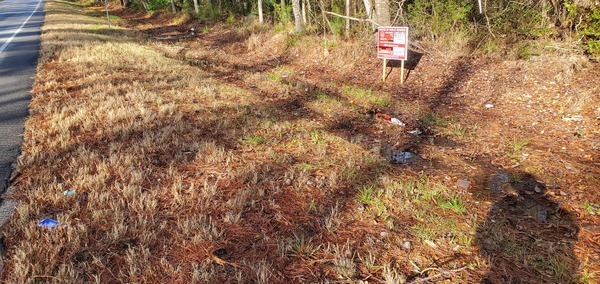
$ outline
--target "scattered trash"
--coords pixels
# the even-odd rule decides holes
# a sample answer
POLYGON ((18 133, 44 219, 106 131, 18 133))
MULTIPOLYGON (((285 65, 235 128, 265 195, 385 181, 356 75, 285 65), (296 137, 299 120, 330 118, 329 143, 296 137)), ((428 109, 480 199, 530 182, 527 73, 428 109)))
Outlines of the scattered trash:
POLYGON ((395 124, 399 126, 405 126, 405 124, 403 122, 396 118, 391 118, 390 122, 393 124, 395 124))
POLYGON ((285 185, 289 185, 288 186, 292 184, 292 180, 288 178, 288 179, 285 180, 285 185))
POLYGON ((386 114, 377 113, 376 116, 378 118, 389 122, 390 123, 403 127, 404 126, 406 126, 407 125, 398 119, 399 118, 392 117, 386 114))
POLYGON ((424 240, 425 243, 432 248, 437 248, 437 245, 432 241, 428 240, 424 240))
POLYGON ((194 27, 191 27, 190 30, 191 35, 194 36, 195 35, 195 31, 194 27))
POLYGON ((402 242, 401 246, 405 249, 408 250, 410 250, 412 246, 411 242, 407 241, 403 241, 405 242, 402 242))
POLYGON ((538 208, 536 216, 536 220, 539 222, 545 222, 547 220, 548 214, 547 210, 540 208, 538 208))
POLYGON ((57 228, 60 227, 64 227, 65 225, 53 219, 52 219, 47 218, 42 220, 36 225, 39 227, 40 227, 52 230, 57 228))
POLYGON ((418 136, 422 134, 422 131, 418 129, 414 129, 416 130, 409 131, 408 133, 415 136, 418 136))
POLYGON ((66 196, 72 195, 76 193, 76 190, 74 189, 68 189, 70 190, 66 190, 62 193, 66 196))
POLYGON ((360 211, 364 211, 365 209, 364 205, 362 204, 358 204, 357 209, 360 211))
POLYGON ((456 183, 456 187, 459 189, 463 190, 467 190, 470 186, 471 182, 467 180, 463 179, 459 179, 456 183))
POLYGON ((380 234, 380 236, 384 238, 388 236, 390 234, 386 231, 381 231, 380 234))
POLYGON ((407 164, 411 158, 415 157, 415 155, 414 154, 410 152, 399 151, 394 153, 393 153, 391 157, 391 161, 394 163, 407 164))
POLYGON ((583 116, 579 115, 575 115, 577 116, 565 117, 563 117, 562 120, 565 121, 582 122, 583 120, 583 116))
POLYGON ((487 103, 489 104, 485 104, 485 108, 492 108, 495 106, 493 104, 487 103))

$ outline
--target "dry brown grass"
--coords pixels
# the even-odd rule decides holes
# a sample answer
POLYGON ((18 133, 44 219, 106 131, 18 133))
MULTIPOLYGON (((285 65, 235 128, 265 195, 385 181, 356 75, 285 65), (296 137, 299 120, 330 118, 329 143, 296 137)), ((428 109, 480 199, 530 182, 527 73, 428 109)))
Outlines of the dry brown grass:
MULTIPOLYGON (((350 73, 357 68, 352 60, 364 62, 369 55, 362 42, 341 45, 334 39, 316 38, 285 47, 290 35, 252 26, 231 32, 220 26, 191 45, 149 41, 134 31, 123 28, 104 30, 104 20, 85 14, 73 3, 50 1, 47 6, 40 63, 18 171, 13 198, 21 201, 13 218, 4 228, 8 256, 2 278, 7 282, 112 283, 208 283, 373 282, 402 283, 427 279, 455 283, 478 283, 497 260, 480 255, 481 235, 509 228, 490 220, 493 199, 482 192, 491 169, 509 165, 523 153, 515 150, 511 157, 494 153, 494 148, 506 148, 507 142, 486 134, 507 120, 482 120, 480 125, 466 119, 432 112, 432 98, 410 101, 395 91, 350 73), (380 153, 387 142, 407 141, 411 151, 418 150, 424 161, 413 166, 391 165, 380 153), (415 143, 407 132, 374 119, 374 112, 398 110, 410 127, 423 127, 432 143, 415 143), (312 68, 339 71, 331 82, 313 82, 312 68), (50 232, 35 226, 44 217, 55 218, 67 226, 50 232), (449 137, 460 143, 458 147, 442 147, 432 142, 440 137, 449 137), (456 188, 456 179, 466 176, 474 182, 471 189, 456 188), (496 159, 485 163, 473 158, 482 153, 496 159), (223 34, 238 39, 235 44, 219 41, 223 34), (281 54, 301 58, 313 58, 299 63, 281 54), (75 195, 63 196, 65 189, 78 189, 75 195)), ((591 252, 577 251, 578 261, 569 249, 594 248, 583 240, 593 233, 582 231, 581 241, 571 238, 558 242, 521 243, 519 234, 509 230, 498 241, 512 248, 505 257, 534 263, 539 274, 526 277, 575 281, 577 272, 593 281, 598 267, 591 252), (548 250, 566 252, 562 256, 548 250)), ((569 111, 588 111, 597 98, 570 97, 569 111)), ((515 98, 519 88, 491 89, 498 93, 480 99, 515 98)), ((532 168, 549 158, 536 152, 520 163, 532 168)), ((567 229, 575 225, 554 218, 552 228, 567 229)), ((586 189, 598 179, 592 175, 580 185, 586 189)), ((456 94, 469 88, 461 85, 456 94)))

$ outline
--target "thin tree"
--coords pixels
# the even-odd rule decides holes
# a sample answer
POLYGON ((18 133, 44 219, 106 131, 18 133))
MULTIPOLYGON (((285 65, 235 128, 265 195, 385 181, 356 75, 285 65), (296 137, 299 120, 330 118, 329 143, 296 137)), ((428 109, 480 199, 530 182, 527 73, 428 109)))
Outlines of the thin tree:
MULTIPOLYGON (((262 0, 258 0, 258 9, 259 23, 262 24, 264 23, 263 12, 263 4, 262 0)), ((198 0, 194 0, 196 1, 198 0)))
POLYGON ((175 4, 174 0, 170 0, 171 5, 173 13, 177 13, 177 8, 175 4))
POLYGON ((391 24, 390 8, 388 0, 363 0, 367 14, 369 20, 376 26, 387 26, 391 24))
POLYGON ((348 39, 350 35, 350 0, 346 0, 345 3, 345 14, 347 18, 345 20, 345 34, 348 39))
POLYGON ((293 12, 294 16, 295 28, 296 33, 298 33, 302 31, 303 25, 303 21, 301 13, 300 0, 292 0, 293 12))

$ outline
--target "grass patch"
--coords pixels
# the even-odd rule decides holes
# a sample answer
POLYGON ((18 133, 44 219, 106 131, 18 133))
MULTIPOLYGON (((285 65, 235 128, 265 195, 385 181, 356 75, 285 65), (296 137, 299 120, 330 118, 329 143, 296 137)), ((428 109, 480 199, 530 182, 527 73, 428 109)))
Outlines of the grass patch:
POLYGON ((242 141, 247 144, 254 146, 257 146, 262 144, 266 142, 266 139, 260 136, 256 135, 247 135, 242 138, 242 141))
POLYGON ((456 196, 452 196, 449 200, 442 201, 439 203, 440 207, 453 211, 457 213, 461 214, 466 211, 466 208, 460 198, 456 196))
POLYGON ((448 124, 450 122, 438 114, 434 112, 430 112, 423 116, 420 120, 425 126, 430 127, 444 126, 448 124))
POLYGON ((366 88, 346 85, 342 87, 342 96, 348 99, 352 103, 354 103, 362 107, 370 108, 377 107, 386 107, 390 105, 392 101, 390 95, 377 92, 373 92, 370 88, 364 89, 366 88))

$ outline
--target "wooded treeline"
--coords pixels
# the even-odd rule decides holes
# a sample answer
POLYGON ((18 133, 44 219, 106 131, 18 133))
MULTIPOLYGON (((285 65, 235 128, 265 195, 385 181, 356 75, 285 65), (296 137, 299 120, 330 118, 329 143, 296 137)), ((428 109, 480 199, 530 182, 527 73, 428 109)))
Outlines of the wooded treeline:
POLYGON ((435 41, 456 41, 458 37, 477 40, 477 44, 492 50, 500 38, 505 43, 518 43, 524 40, 533 40, 541 38, 567 39, 586 45, 588 53, 600 55, 600 3, 592 0, 526 0, 522 1, 502 0, 493 1, 485 0, 119 0, 123 6, 129 6, 150 12, 161 9, 170 9, 174 12, 187 12, 202 20, 214 22, 219 20, 232 21, 244 17, 255 17, 258 22, 268 24, 294 24, 296 32, 308 32, 329 33, 348 37, 369 34, 378 26, 396 25, 407 26, 411 28, 411 38, 435 41))

